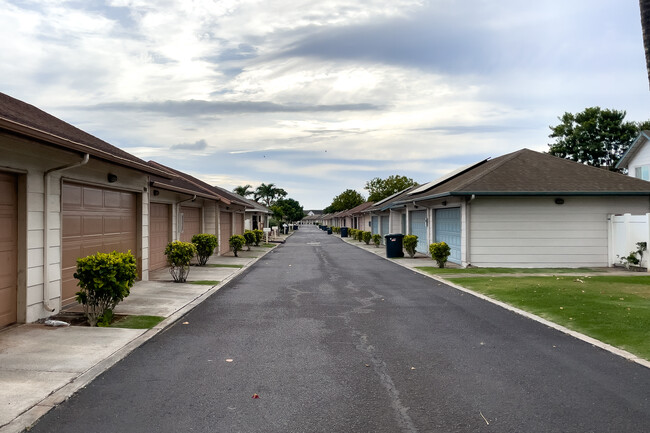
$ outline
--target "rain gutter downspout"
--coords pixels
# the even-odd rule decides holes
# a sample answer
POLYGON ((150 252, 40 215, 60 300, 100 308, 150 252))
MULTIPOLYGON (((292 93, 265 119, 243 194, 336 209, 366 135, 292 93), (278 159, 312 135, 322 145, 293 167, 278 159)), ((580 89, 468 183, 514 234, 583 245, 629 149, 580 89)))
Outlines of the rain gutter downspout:
POLYGON ((180 221, 180 204, 185 202, 190 201, 194 202, 198 196, 195 194, 190 198, 179 201, 175 203, 176 207, 177 223, 177 232, 176 239, 180 241, 180 238, 181 232, 183 228, 182 226, 184 222, 180 221))
POLYGON ((48 197, 49 199, 49 186, 50 174, 82 166, 88 163, 90 155, 86 153, 81 161, 50 169, 44 172, 43 179, 44 184, 43 207, 43 292, 43 306, 46 311, 50 312, 54 312, 56 309, 50 305, 49 278, 49 244, 48 240, 49 226, 48 220, 49 214, 48 197))

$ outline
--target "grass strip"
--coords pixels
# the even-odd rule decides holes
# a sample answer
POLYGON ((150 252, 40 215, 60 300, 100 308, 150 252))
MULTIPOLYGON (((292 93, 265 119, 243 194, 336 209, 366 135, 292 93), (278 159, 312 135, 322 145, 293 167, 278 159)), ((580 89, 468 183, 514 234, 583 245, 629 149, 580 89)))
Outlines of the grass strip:
POLYGON ((198 280, 196 281, 188 281, 187 283, 191 284, 200 285, 208 285, 212 286, 217 285, 221 282, 220 281, 212 280, 198 280))
POLYGON ((245 265, 231 264, 207 264, 206 267, 221 268, 243 268, 244 266, 245 265))
POLYGON ((259 245, 262 247, 269 248, 273 248, 278 245, 277 244, 266 243, 259 245))
POLYGON ((650 276, 605 276, 577 277, 573 276, 537 277, 476 277, 454 278, 454 283, 527 311, 568 328, 582 333, 650 360, 650 339, 647 334, 650 327, 650 276))
POLYGON ((434 275, 474 274, 480 275, 487 274, 567 274, 580 275, 586 273, 600 273, 605 271, 601 269, 591 268, 501 268, 497 267, 491 268, 440 268, 436 266, 417 267, 415 268, 434 275))
POLYGON ((122 319, 112 323, 109 327, 116 328, 141 329, 149 329, 155 326, 163 320, 164 320, 164 317, 156 316, 138 315, 136 316, 127 316, 122 319))

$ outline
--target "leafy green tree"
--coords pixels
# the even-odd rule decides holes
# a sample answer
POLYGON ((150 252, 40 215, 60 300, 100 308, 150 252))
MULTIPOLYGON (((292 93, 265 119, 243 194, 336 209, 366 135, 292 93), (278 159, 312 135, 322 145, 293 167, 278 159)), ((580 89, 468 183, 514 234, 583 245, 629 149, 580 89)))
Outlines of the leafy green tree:
POLYGON ((247 184, 242 186, 238 186, 233 189, 233 192, 245 198, 249 198, 248 197, 253 195, 254 193, 250 184, 247 184))
POLYGON ((262 201, 268 208, 278 199, 286 197, 287 193, 284 189, 276 187, 274 183, 266 184, 262 183, 261 185, 257 187, 254 193, 254 197, 255 201, 262 201))
POLYGON ((292 222, 299 221, 305 216, 303 208, 298 201, 290 198, 286 199, 280 198, 270 208, 273 213, 274 218, 279 221, 283 221, 292 222))
POLYGON ((329 213, 338 212, 356 207, 366 201, 362 195, 358 192, 352 189, 348 189, 343 192, 334 198, 332 202, 328 207, 324 209, 324 213, 329 213))
POLYGON ((366 182, 365 188, 369 193, 368 201, 376 202, 388 197, 409 187, 416 185, 416 182, 412 179, 405 176, 397 175, 392 175, 384 179, 378 177, 366 182))
POLYGON ((612 169, 632 143, 639 133, 640 129, 648 126, 649 122, 639 123, 624 121, 626 112, 595 107, 590 107, 579 113, 574 114, 566 112, 559 119, 562 123, 550 127, 552 133, 548 136, 555 139, 554 143, 549 144, 549 154, 596 167, 606 166, 612 169))

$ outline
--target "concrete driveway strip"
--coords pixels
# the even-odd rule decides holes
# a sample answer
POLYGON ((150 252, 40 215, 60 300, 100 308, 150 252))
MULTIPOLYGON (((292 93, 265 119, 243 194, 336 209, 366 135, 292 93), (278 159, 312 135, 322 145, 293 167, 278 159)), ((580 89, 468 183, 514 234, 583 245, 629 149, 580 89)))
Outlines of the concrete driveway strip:
POLYGON ((94 431, 99 432, 180 431, 231 432, 642 432, 650 425, 650 373, 648 369, 497 306, 351 246, 315 228, 302 228, 290 239, 166 330, 154 337, 55 410, 48 413, 31 431, 42 432, 94 431))

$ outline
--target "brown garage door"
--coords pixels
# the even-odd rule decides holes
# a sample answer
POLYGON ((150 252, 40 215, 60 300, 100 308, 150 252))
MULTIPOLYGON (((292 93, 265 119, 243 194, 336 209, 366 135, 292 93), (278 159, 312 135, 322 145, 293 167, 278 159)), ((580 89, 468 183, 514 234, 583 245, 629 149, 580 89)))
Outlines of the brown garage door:
POLYGON ((170 205, 161 203, 150 203, 150 210, 149 257, 149 268, 151 271, 163 268, 167 265, 166 257, 164 251, 167 245, 170 241, 170 205))
POLYGON ((62 306, 75 302, 74 297, 78 289, 73 275, 76 269, 76 259, 100 252, 104 253, 113 251, 124 252, 130 250, 136 256, 137 217, 136 205, 137 201, 135 193, 107 189, 99 187, 68 183, 63 183, 62 191, 62 306))
POLYGON ((235 234, 243 234, 244 232, 244 223, 243 214, 237 213, 235 213, 235 225, 234 230, 235 234))
POLYGON ((0 173, 0 227, 3 227, 0 231, 0 328, 17 321, 17 185, 16 178, 13 174, 0 173))
POLYGON ((201 212, 201 208, 188 207, 180 206, 180 212, 182 215, 182 231, 180 235, 180 240, 184 242, 190 242, 193 235, 201 233, 201 217, 200 219, 201 212))
POLYGON ((231 227, 231 212, 220 212, 220 243, 219 250, 222 255, 230 251, 229 243, 229 239, 232 234, 231 227))

